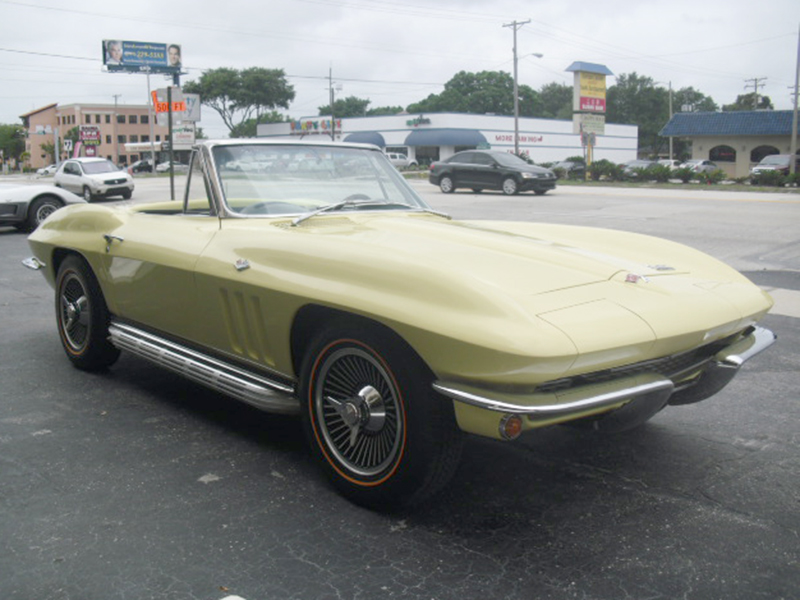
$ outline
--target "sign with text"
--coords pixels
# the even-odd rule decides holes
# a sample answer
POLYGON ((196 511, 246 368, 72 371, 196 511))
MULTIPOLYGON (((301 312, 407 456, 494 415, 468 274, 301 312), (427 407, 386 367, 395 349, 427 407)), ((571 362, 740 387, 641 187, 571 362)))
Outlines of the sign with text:
POLYGON ((100 130, 97 126, 80 125, 79 132, 80 140, 87 146, 98 146, 101 142, 101 135, 100 130))
POLYGON ((182 66, 182 54, 181 45, 173 44, 117 40, 103 40, 102 44, 103 62, 109 72, 176 73, 180 73, 182 66))

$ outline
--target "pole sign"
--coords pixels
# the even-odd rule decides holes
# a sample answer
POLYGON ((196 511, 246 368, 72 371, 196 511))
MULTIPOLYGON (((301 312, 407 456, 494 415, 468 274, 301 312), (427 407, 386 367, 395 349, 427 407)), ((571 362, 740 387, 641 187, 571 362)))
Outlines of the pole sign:
POLYGON ((86 146, 99 146, 101 142, 101 135, 100 130, 97 126, 80 125, 79 132, 80 140, 86 146))
POLYGON ((182 50, 179 44, 173 44, 116 40, 103 40, 102 47, 103 63, 109 72, 135 72, 176 74, 180 73, 182 66, 182 50))
POLYGON ((575 62, 566 70, 574 73, 573 106, 573 133, 578 134, 586 134, 605 135, 606 90, 606 77, 613 74, 608 68, 603 65, 581 62, 575 62))

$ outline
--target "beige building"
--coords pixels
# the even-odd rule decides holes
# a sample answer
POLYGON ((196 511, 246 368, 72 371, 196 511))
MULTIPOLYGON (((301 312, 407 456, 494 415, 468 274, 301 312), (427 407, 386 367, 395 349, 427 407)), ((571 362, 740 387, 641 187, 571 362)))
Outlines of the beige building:
POLYGON ((140 159, 144 150, 151 141, 160 149, 161 142, 169 139, 167 127, 159 126, 155 121, 155 113, 151 113, 149 105, 75 104, 61 106, 53 103, 20 116, 27 132, 26 149, 29 155, 28 164, 33 170, 46 166, 73 154, 63 149, 64 137, 74 128, 83 126, 91 140, 85 142, 80 150, 80 155, 105 157, 117 164, 131 164, 140 159), (62 144, 61 157, 55 157, 45 151, 41 145, 54 143, 57 134, 62 144))
POLYGON ((682 138, 692 142, 692 159, 712 160, 731 178, 748 177, 751 168, 766 156, 774 154, 791 154, 791 133, 793 118, 792 111, 763 110, 753 111, 679 113, 674 115, 660 133, 660 136, 682 138))

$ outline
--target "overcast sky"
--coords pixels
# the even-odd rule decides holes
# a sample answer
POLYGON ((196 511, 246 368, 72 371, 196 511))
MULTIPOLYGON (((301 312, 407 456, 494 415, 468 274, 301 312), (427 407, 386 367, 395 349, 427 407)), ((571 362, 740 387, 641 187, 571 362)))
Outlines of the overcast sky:
MULTIPOLYGON (((339 97, 354 96, 371 100, 370 107, 405 106, 442 90, 445 83, 460 71, 513 70, 513 29, 502 25, 531 19, 518 31, 519 83, 537 89, 550 82, 572 84, 572 74, 564 71, 574 60, 606 65, 616 76, 635 72, 676 89, 692 86, 720 105, 733 102, 738 95, 751 92, 754 78, 759 79, 759 91, 771 98, 776 109, 790 109, 796 69, 800 3, 796 0, 771 0, 767 3, 739 0, 601 0, 572 2, 524 0, 261 0, 126 1, 118 2, 44 0, 0 1, 0 123, 20 123, 19 115, 51 103, 102 103, 143 104, 147 99, 147 77, 139 74, 105 73, 102 69, 101 40, 109 39, 182 44, 185 82, 197 78, 204 70, 221 67, 241 69, 254 66, 283 69, 297 96, 286 114, 296 118, 318 115, 318 107, 328 104, 328 74, 331 69, 339 97)), ((211 109, 204 107, 201 126, 209 137, 227 137, 227 130, 211 109)), ((166 86, 165 76, 151 76, 152 88, 166 86)))

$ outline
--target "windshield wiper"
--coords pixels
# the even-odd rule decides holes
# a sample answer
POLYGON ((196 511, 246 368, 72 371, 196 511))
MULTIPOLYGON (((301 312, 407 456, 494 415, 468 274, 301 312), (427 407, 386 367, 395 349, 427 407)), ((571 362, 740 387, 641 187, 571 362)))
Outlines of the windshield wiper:
POLYGON ((409 209, 428 213, 449 219, 451 218, 448 214, 430 209, 415 206, 403 203, 380 200, 358 200, 351 199, 324 206, 299 216, 292 220, 292 226, 296 226, 305 221, 317 215, 350 207, 374 205, 391 205, 409 209))

